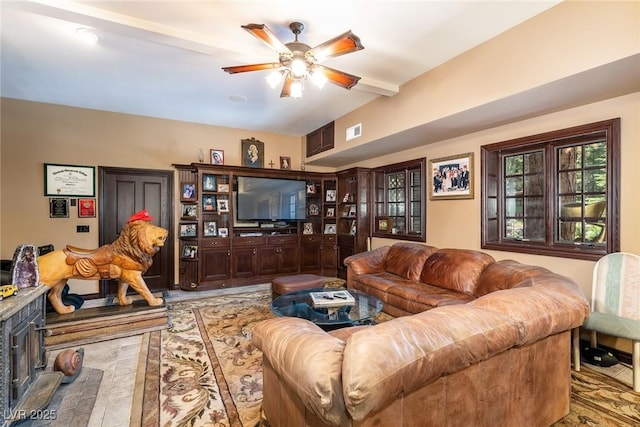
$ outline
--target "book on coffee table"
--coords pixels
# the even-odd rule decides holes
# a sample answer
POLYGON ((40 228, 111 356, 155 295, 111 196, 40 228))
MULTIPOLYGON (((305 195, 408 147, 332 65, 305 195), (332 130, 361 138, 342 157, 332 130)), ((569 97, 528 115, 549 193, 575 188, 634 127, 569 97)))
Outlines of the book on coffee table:
POLYGON ((348 291, 344 290, 337 291, 310 292, 312 303, 313 307, 335 307, 342 306, 355 305, 355 298, 348 291))

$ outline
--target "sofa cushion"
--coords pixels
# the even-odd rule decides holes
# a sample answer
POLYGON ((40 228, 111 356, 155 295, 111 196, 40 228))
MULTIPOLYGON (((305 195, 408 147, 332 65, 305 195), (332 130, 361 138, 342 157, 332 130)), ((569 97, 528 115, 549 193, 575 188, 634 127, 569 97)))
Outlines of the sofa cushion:
POLYGON ((499 290, 512 288, 527 278, 541 274, 551 273, 549 270, 543 267, 527 265, 514 260, 501 260, 490 265, 483 271, 478 280, 477 288, 475 293, 477 297, 499 290))
POLYGON ((475 295, 477 285, 479 276, 486 267, 495 262, 494 258, 489 255, 479 251, 460 249, 441 249, 436 251, 428 258, 424 264, 419 280, 427 284, 471 295, 475 295))
POLYGON ((481 307, 487 310, 507 315, 518 324, 521 336, 518 345, 523 345, 537 341, 545 337, 580 326, 589 312, 589 304, 586 298, 578 289, 576 284, 569 279, 554 273, 549 273, 533 276, 524 280, 515 288, 497 291, 490 293, 470 302, 467 306, 481 307))
POLYGON ((458 371, 510 348, 516 343, 519 337, 518 328, 508 316, 464 304, 442 307, 415 315, 398 318, 355 333, 348 338, 344 351, 343 366, 343 382, 345 405, 354 420, 362 420, 369 414, 380 409, 398 397, 431 382, 444 375, 458 371))
POLYGON ((253 330, 252 342, 267 356, 273 369, 288 387, 295 392, 307 408, 330 425, 341 425, 346 419, 341 379, 344 341, 328 334, 314 324, 306 320, 296 318, 283 317, 269 319, 259 322, 253 330))
POLYGON ((414 280, 418 280, 423 266, 428 257, 438 249, 430 246, 415 243, 401 242, 392 245, 386 255, 384 265, 384 271, 388 272, 407 279, 414 280))

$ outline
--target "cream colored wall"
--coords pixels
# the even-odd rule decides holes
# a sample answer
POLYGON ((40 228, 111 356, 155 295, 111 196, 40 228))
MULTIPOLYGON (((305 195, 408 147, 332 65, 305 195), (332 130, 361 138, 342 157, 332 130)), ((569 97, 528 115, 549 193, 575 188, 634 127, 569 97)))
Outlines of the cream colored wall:
MULTIPOLYGON (((280 155, 292 157, 292 169, 299 169, 301 164, 301 139, 297 137, 121 114, 1 98, 0 179, 0 255, 1 259, 11 259, 16 246, 25 243, 40 245, 51 243, 60 248, 67 244, 88 248, 98 247, 98 219, 77 219, 77 209, 71 207, 69 219, 49 219, 48 198, 44 196, 44 163, 50 163, 156 169, 175 171, 171 164, 187 164, 198 161, 198 149, 202 148, 207 159, 211 148, 224 150, 226 164, 241 165, 241 139, 253 137, 265 143, 265 163, 273 160, 277 169, 280 155), (90 233, 77 233, 75 227, 80 224, 90 225, 90 233)), ((87 281, 80 283, 71 281, 72 289, 83 294, 97 292, 97 281, 88 286, 87 281)))
MULTIPOLYGON (((370 167, 423 157, 431 159, 469 152, 474 153, 474 200, 427 200, 427 244, 439 247, 448 247, 480 249, 481 232, 480 215, 481 210, 480 161, 480 147, 487 144, 617 117, 621 117, 621 189, 620 194, 621 214, 620 218, 621 250, 640 254, 640 199, 636 183, 640 181, 640 170, 637 166, 640 159, 640 93, 625 96, 572 109, 428 145, 359 164, 361 166, 370 167)), ((595 262, 497 251, 487 251, 497 259, 511 258, 526 263, 544 266, 554 271, 572 278, 578 283, 585 294, 590 295, 591 273, 595 262)), ((395 240, 373 238, 372 248, 393 244, 395 240)))

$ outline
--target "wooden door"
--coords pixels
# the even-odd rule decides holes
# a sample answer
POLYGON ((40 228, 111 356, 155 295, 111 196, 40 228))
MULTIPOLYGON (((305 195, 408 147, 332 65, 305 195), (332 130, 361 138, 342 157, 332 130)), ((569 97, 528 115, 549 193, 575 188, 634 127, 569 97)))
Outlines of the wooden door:
MULTIPOLYGON (((164 245, 154 257, 152 265, 143 277, 150 291, 156 292, 174 289, 174 272, 173 201, 174 188, 172 171, 123 168, 99 167, 99 189, 100 225, 99 236, 100 246, 111 243, 116 240, 123 226, 131 215, 143 209, 147 209, 153 218, 153 224, 169 230, 169 235, 164 245)), ((117 280, 100 280, 100 298, 117 293, 117 280)))

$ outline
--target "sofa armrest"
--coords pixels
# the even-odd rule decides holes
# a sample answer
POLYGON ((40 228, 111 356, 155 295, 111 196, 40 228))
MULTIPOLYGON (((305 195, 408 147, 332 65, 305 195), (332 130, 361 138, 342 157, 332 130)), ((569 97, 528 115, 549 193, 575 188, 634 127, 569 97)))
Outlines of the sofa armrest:
POLYGON ((362 252, 345 258, 344 263, 352 272, 354 274, 366 274, 384 272, 384 264, 385 258, 390 248, 389 246, 385 246, 366 252, 362 252))
POLYGON ((346 420, 342 386, 342 362, 345 343, 340 339, 333 337, 309 321, 297 318, 283 317, 265 320, 258 323, 253 330, 252 342, 263 352, 263 357, 267 359, 280 380, 290 388, 301 400, 308 409, 329 425, 342 425, 346 420))

